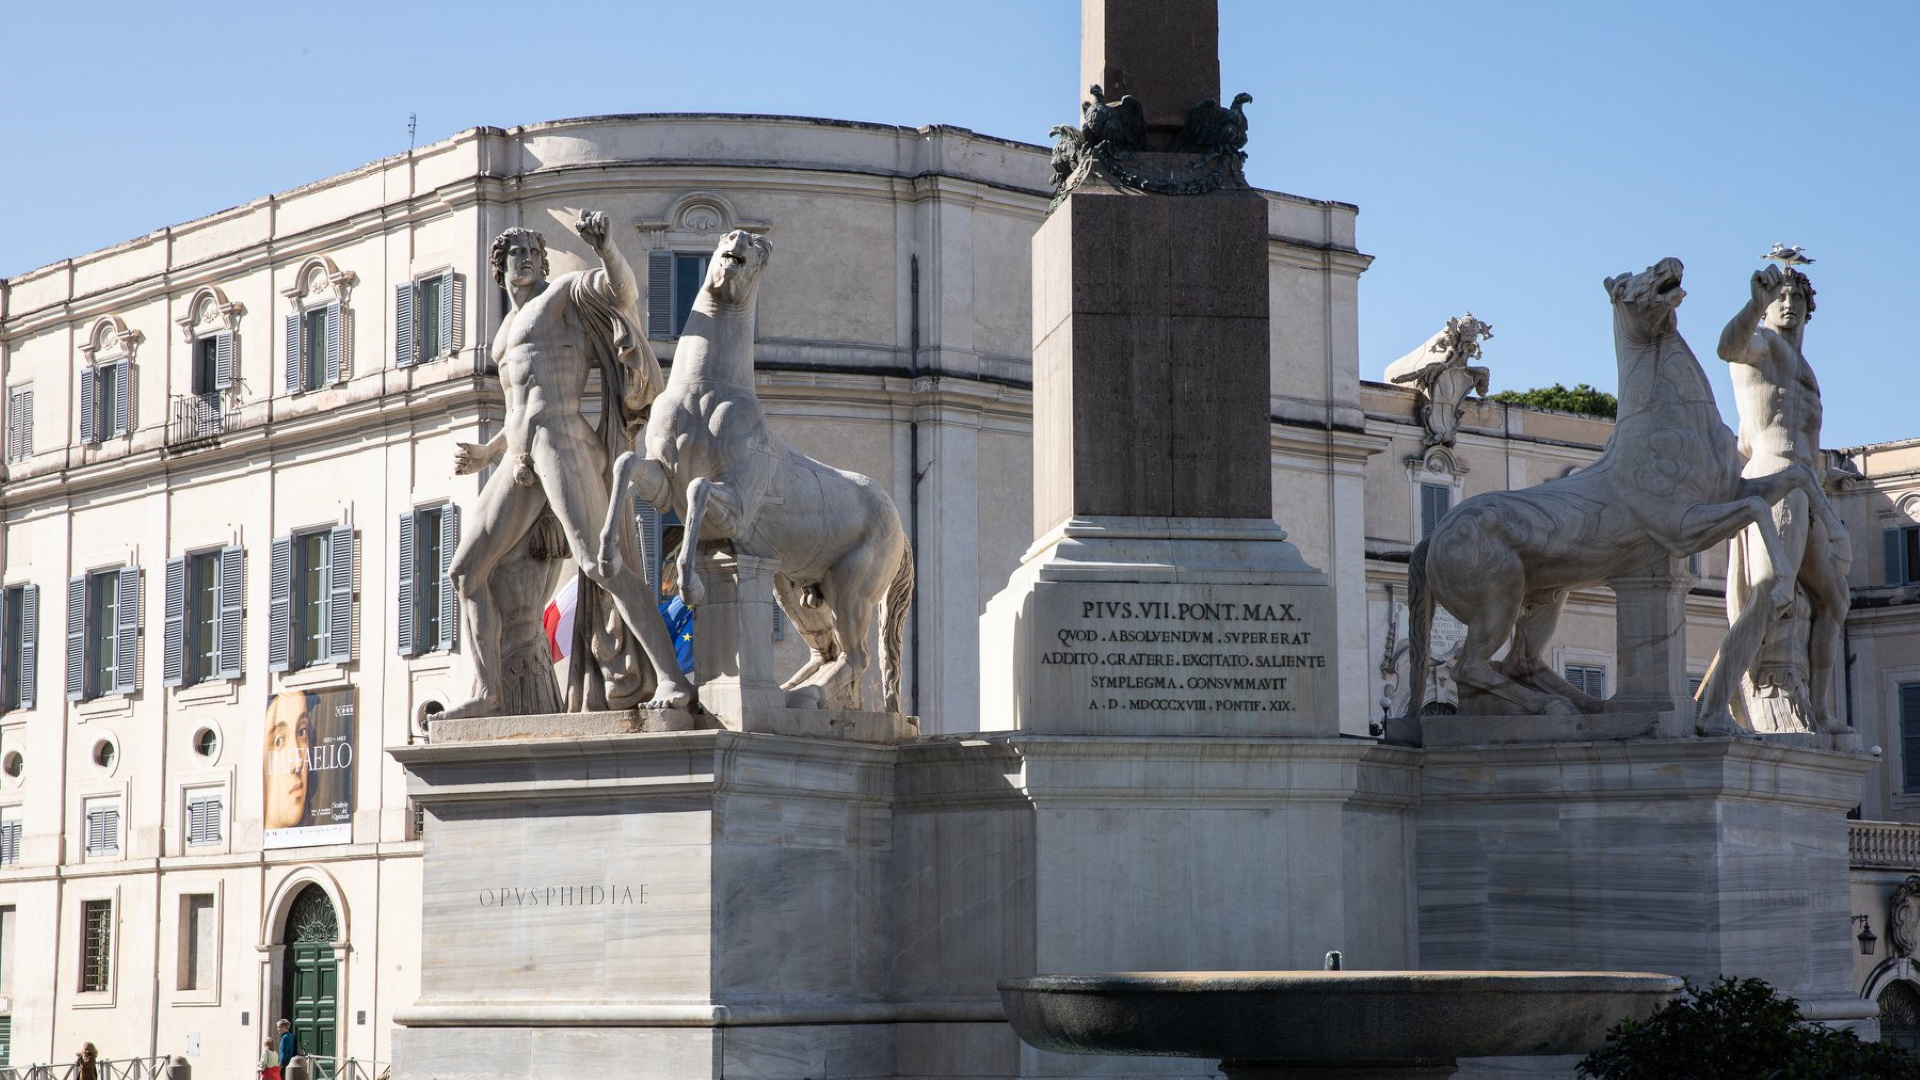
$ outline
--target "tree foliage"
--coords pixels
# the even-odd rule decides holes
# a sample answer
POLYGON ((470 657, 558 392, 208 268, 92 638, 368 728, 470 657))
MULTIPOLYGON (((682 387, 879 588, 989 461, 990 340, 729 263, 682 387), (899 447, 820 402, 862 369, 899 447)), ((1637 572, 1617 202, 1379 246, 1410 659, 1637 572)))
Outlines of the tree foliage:
POLYGON ((1886 1044, 1862 1042, 1853 1032, 1824 1027, 1804 1020, 1794 999, 1777 994, 1767 982, 1752 978, 1737 980, 1724 976, 1705 989, 1689 982, 1681 995, 1661 1006, 1644 1023, 1627 1019, 1607 1032, 1608 1045, 1581 1060, 1580 1075, 1601 1080, 1669 1080, 1678 1076, 1697 1080, 1851 1080, 1857 1078, 1920 1080, 1920 1061, 1886 1044))
POLYGON ((1488 395, 1489 400, 1509 404, 1610 418, 1616 417, 1618 402, 1616 396, 1582 382, 1570 389, 1557 382, 1551 386, 1519 391, 1507 390, 1488 395))

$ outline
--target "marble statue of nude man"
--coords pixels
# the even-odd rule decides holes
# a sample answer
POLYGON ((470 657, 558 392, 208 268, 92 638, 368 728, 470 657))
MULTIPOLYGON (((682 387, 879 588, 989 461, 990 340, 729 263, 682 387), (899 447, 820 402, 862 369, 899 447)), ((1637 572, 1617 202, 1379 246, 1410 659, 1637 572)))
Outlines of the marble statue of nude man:
POLYGON ((451 564, 451 579, 460 599, 477 678, 477 697, 447 712, 448 718, 493 715, 502 710, 501 611, 488 582, 550 507, 582 574, 604 590, 627 627, 637 635, 659 681, 652 705, 685 709, 694 699, 641 571, 621 559, 601 560, 597 540, 610 500, 610 457, 600 434, 582 414, 583 397, 597 356, 616 355, 627 376, 621 403, 635 416, 657 395, 664 380, 645 340, 638 314, 639 287, 629 266, 608 235, 607 218, 600 212, 582 212, 574 228, 601 258, 602 269, 570 273, 548 280, 545 242, 538 232, 514 227, 499 235, 491 248, 496 277, 509 294, 510 305, 491 348, 507 404, 503 429, 485 444, 459 443, 455 457, 456 473, 467 474, 497 463, 504 465, 487 480, 451 564))
MULTIPOLYGON (((1805 325, 1814 308, 1814 291, 1806 275, 1791 267, 1770 266, 1752 275, 1749 300, 1728 323, 1719 339, 1718 354, 1728 363, 1739 415, 1739 447, 1747 460, 1743 476, 1763 476, 1795 464, 1809 468, 1816 477, 1826 475, 1820 445, 1822 406, 1819 385, 1802 351, 1805 325)), ((1830 700, 1849 600, 1846 572, 1851 562, 1850 536, 1834 534, 1809 505, 1809 494, 1796 490, 1773 508, 1774 520, 1789 566, 1798 567, 1798 583, 1811 608, 1807 659, 1808 695, 1815 731, 1845 732, 1830 700)), ((1752 670, 1777 616, 1773 605, 1753 600, 1770 595, 1774 570, 1750 534, 1735 537, 1728 575, 1729 632, 1710 678, 1736 681, 1752 670)))

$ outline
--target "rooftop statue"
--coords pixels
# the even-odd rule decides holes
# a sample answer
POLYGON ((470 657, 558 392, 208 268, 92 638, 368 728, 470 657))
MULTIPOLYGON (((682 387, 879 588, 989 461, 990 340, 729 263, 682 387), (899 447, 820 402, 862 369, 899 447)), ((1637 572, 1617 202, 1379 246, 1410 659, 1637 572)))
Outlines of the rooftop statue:
MULTIPOLYGON (((1775 610, 1791 602, 1793 575, 1770 508, 1796 490, 1832 519, 1811 469, 1790 463, 1764 476, 1744 477, 1736 439, 1722 422, 1703 369, 1675 326, 1684 267, 1670 257, 1635 275, 1622 274, 1603 283, 1612 303, 1620 402, 1616 426, 1600 457, 1577 473, 1535 487, 1476 495, 1446 515, 1412 555, 1409 571, 1411 703, 1420 703, 1434 604, 1443 605, 1469 627, 1453 676, 1463 689, 1481 694, 1480 709, 1537 714, 1597 712, 1602 706, 1553 670, 1545 651, 1569 592, 1642 572, 1668 558, 1696 554, 1752 525, 1776 575, 1765 601, 1775 610), (1511 636, 1512 645, 1504 661, 1492 658, 1511 636)), ((1698 713, 1708 733, 1725 733, 1715 719, 1727 709, 1724 680, 1719 698, 1702 697, 1698 713)))
MULTIPOLYGON (((730 540, 737 553, 777 560, 773 581, 775 597, 811 650, 810 661, 782 685, 788 707, 862 709, 861 677, 869 664, 868 636, 876 605, 882 609, 879 645, 885 711, 898 711, 903 628, 914 585, 913 556, 897 511, 886 492, 866 476, 831 468, 789 447, 771 430, 753 384, 756 289, 772 248, 768 239, 736 230, 721 239, 680 338, 667 386, 652 406, 641 447, 622 455, 614 468, 616 507, 630 487, 658 509, 678 512, 687 530, 678 563, 682 600, 697 611, 705 590, 696 569, 696 548, 730 540)), ((608 515, 601 537, 600 559, 613 562, 621 512, 608 515)))
POLYGON ((1421 346, 1390 365, 1385 374, 1390 383, 1415 385, 1421 396, 1419 417, 1426 430, 1424 445, 1454 447, 1466 397, 1475 392, 1486 395, 1490 376, 1489 368, 1469 364, 1482 356, 1480 341, 1492 338, 1492 326, 1474 317, 1470 311, 1460 317, 1449 319, 1445 327, 1421 346))
MULTIPOLYGON (((1761 555, 1758 529, 1745 529, 1731 545, 1726 596, 1730 630, 1700 692, 1703 700, 1725 700, 1738 683, 1730 702, 1747 725, 1764 731, 1816 731, 1844 735, 1848 729, 1834 707, 1836 664, 1850 600, 1846 574, 1852 563, 1851 537, 1826 514, 1812 514, 1809 501, 1827 502, 1823 491, 1795 491, 1773 508, 1771 519, 1784 550, 1788 582, 1798 591, 1793 608, 1777 619, 1768 604, 1754 602, 1775 588, 1775 566, 1761 555)), ((1747 460, 1743 475, 1764 475, 1792 465, 1822 471, 1822 404, 1818 382, 1802 351, 1805 327, 1815 308, 1813 284, 1796 266, 1813 262, 1798 248, 1776 244, 1766 257, 1780 263, 1752 274, 1749 299, 1722 331, 1717 352, 1729 365, 1740 420, 1739 450, 1747 460)))
MULTIPOLYGON (((653 671, 636 664, 611 669, 632 674, 605 683, 606 705, 623 709, 651 697, 657 706, 685 708, 694 700, 640 570, 630 514, 613 547, 626 547, 628 558, 610 558, 596 539, 612 505, 609 475, 612 452, 661 389, 664 378, 641 329, 636 278, 608 234, 605 214, 583 211, 574 228, 600 257, 602 268, 549 277, 545 240, 534 230, 511 228, 494 240, 490 254, 496 281, 506 289, 511 303, 491 347, 507 406, 502 430, 485 444, 458 444, 455 463, 458 474, 501 465, 485 483, 452 561, 451 576, 461 604, 476 675, 476 696, 446 713, 449 718, 496 715, 507 709, 510 673, 504 663, 517 644, 504 633, 511 611, 502 601, 515 582, 500 578, 530 572, 524 553, 531 547, 560 548, 560 543, 528 544, 551 520, 584 578, 604 594, 629 632, 636 634, 653 671), (597 366, 606 389, 600 430, 581 413, 590 371, 597 366)), ((581 623, 592 609, 583 590, 581 623)))

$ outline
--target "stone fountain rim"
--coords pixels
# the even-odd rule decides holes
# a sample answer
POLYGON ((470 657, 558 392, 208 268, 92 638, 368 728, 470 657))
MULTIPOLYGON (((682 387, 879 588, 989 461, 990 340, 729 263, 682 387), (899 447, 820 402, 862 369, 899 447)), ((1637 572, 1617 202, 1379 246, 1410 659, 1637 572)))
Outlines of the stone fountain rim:
POLYGON ((998 981, 998 990, 1049 993, 1122 992, 1128 990, 1181 993, 1287 991, 1363 993, 1370 992, 1425 992, 1448 993, 1470 988, 1480 992, 1545 993, 1589 993, 1599 991, 1680 991, 1685 983, 1680 977, 1660 973, 1617 971, 1576 971, 1382 970, 1352 969, 1348 970, 1130 971, 1087 973, 1056 973, 1006 977, 998 981))

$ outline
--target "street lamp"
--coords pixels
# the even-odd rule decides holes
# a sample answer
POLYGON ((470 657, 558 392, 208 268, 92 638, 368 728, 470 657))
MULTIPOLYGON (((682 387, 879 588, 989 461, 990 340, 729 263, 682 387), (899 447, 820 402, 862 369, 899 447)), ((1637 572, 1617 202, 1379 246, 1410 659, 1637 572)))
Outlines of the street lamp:
POLYGON ((1852 921, 1861 927, 1860 933, 1856 936, 1862 956, 1871 956, 1875 954, 1878 938, 1873 934, 1870 923, 1870 916, 1865 914, 1852 916, 1852 921))

